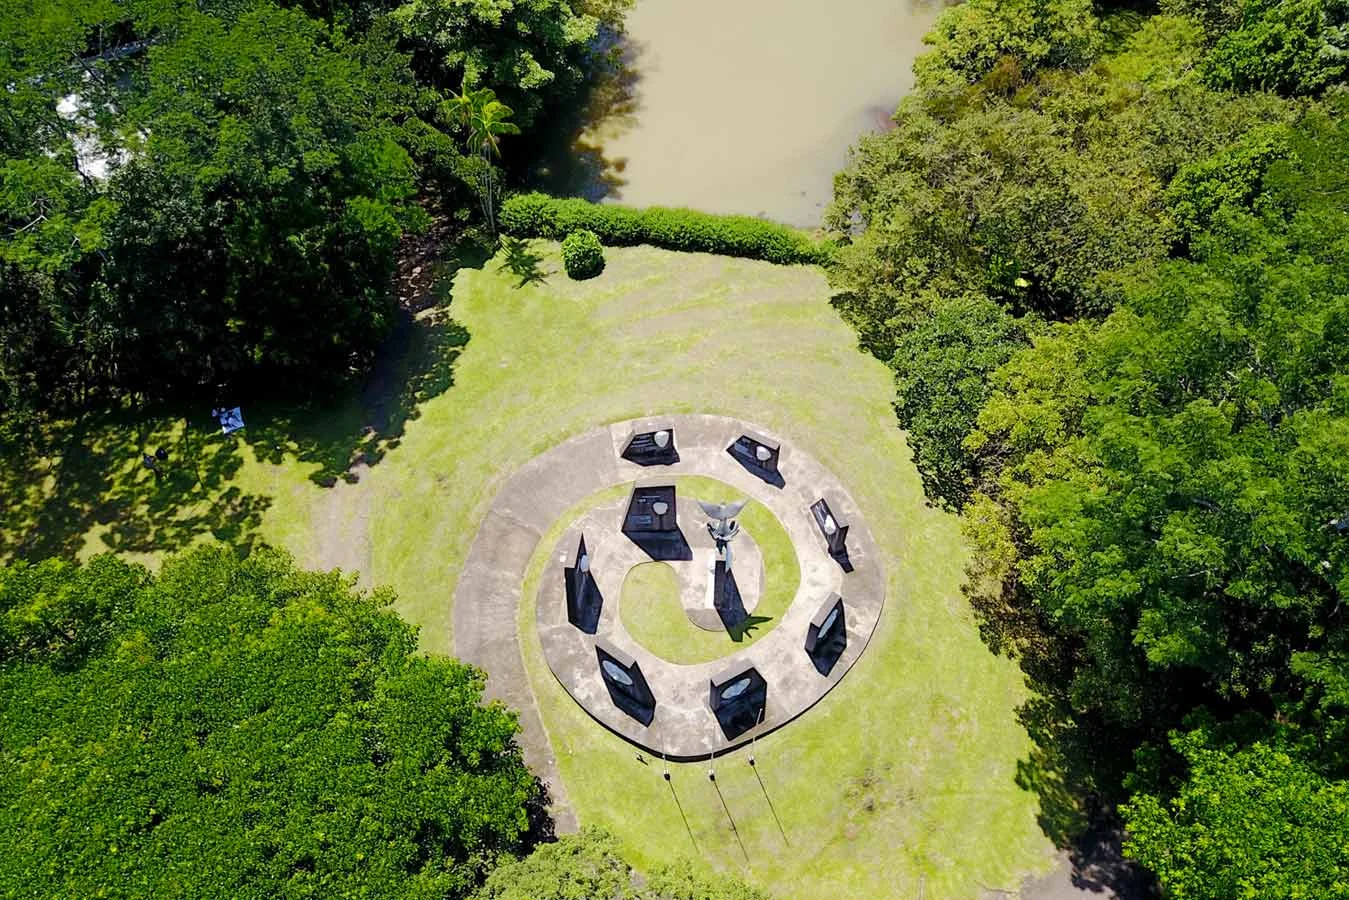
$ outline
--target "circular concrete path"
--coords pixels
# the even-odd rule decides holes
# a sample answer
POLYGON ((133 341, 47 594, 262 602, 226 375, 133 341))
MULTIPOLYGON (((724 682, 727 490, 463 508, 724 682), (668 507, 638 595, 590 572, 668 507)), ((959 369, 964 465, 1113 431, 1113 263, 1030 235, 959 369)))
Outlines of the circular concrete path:
MULTIPOLYGON (((724 754, 782 726, 809 709, 831 690, 861 655, 880 617, 886 584, 872 539, 850 497, 835 476, 814 459, 784 442, 780 467, 785 485, 773 487, 744 469, 725 449, 746 429, 742 422, 701 418, 674 424, 680 463, 642 468, 623 462, 617 474, 620 481, 662 481, 687 474, 712 476, 765 506, 786 530, 798 558, 800 578, 795 597, 773 628, 753 643, 740 647, 729 642, 723 658, 700 664, 678 664, 655 655, 629 634, 619 614, 620 589, 627 570, 651 558, 618 530, 628 498, 583 516, 560 540, 540 585, 536 613, 539 637, 552 673, 587 713, 614 732, 651 753, 683 762, 724 754), (753 666, 768 682, 766 711, 761 724, 728 739, 708 707, 709 686, 716 676, 753 666), (612 701, 598 670, 595 639, 602 638, 636 660, 656 699, 654 718, 645 725, 621 711, 612 701), (583 531, 590 551, 591 569, 604 600, 596 636, 588 635, 567 622, 563 569, 570 564, 583 531), (807 625, 832 592, 843 596, 847 643, 829 671, 819 672, 804 649, 807 625), (846 573, 830 555, 808 507, 823 495, 831 496, 850 525, 847 542, 852 571, 846 573)), ((679 526, 690 542, 712 543, 701 524, 707 520, 690 497, 679 495, 679 526)))
MULTIPOLYGON (((493 501, 480 526, 455 589, 453 618, 456 655, 488 672, 487 697, 502 700, 518 711, 522 730, 521 743, 528 764, 548 786, 558 831, 575 830, 576 824, 525 670, 517 625, 519 605, 526 568, 543 534, 568 510, 587 497, 607 487, 633 481, 702 474, 731 484, 762 501, 765 491, 775 492, 772 508, 796 544, 802 567, 802 590, 823 588, 815 560, 807 567, 810 546, 837 568, 824 551, 823 538, 804 529, 810 520, 780 510, 796 510, 805 518, 808 505, 828 490, 837 495, 854 529, 848 537, 853 570, 841 595, 874 598, 875 614, 862 631, 849 622, 849 658, 841 659, 828 680, 836 682, 860 653, 877 622, 886 584, 877 551, 854 503, 830 472, 785 440, 780 464, 787 484, 782 489, 772 488, 746 472, 724 449, 738 434, 756 427, 727 417, 682 415, 621 422, 585 433, 541 454, 511 475, 493 501), (671 466, 641 467, 622 459, 619 454, 630 433, 670 425, 674 428, 681 461, 671 466)), ((755 647, 788 628, 785 621, 755 647)), ((543 583, 558 580, 550 569, 543 583)))

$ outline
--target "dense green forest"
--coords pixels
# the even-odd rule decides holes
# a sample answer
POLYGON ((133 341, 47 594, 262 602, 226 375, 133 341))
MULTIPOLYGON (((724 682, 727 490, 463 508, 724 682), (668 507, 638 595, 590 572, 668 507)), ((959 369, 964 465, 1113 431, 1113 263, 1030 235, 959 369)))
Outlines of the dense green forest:
POLYGON ((1349 46, 1344 6, 1317 2, 1163 3, 1161 10, 1112 9, 1074 0, 972 0, 942 16, 891 133, 863 140, 839 178, 829 225, 846 243, 831 274, 841 311, 897 376, 899 414, 931 498, 961 511, 972 550, 969 591, 990 645, 1016 655, 1042 699, 1022 709, 1048 766, 1077 799, 1093 796, 1118 809, 1129 832, 1125 850, 1155 872, 1172 898, 1349 897, 1349 635, 1343 602, 1349 588, 1349 46))
POLYGON ((481 702, 482 674, 456 662, 414 655, 416 632, 383 607, 388 596, 360 597, 336 574, 303 574, 279 551, 258 551, 242 562, 227 548, 197 550, 167 564, 157 577, 105 555, 85 568, 55 561, 12 566, 0 574, 0 705, 5 709, 0 746, 25 749, 7 759, 0 782, 5 801, 0 832, 0 883, 7 895, 67 896, 324 897, 464 897, 499 853, 519 848, 529 826, 528 807, 538 791, 514 744, 515 714, 481 702))
POLYGON ((271 4, 265 0, 117 0, 7 1, 0 9, 0 83, 8 85, 0 129, 0 415, 12 431, 31 414, 96 397, 206 397, 246 383, 284 383, 314 391, 366 368, 395 311, 388 284, 399 239, 428 225, 427 207, 451 222, 468 223, 500 192, 500 135, 519 132, 575 99, 588 71, 603 62, 598 35, 617 28, 629 0, 431 0, 271 4))
POLYGON ((7 761, 0 774, 0 895, 59 897, 271 897, 528 898, 600 896, 646 900, 754 900, 764 897, 731 877, 712 884, 685 867, 656 871, 640 889, 611 836, 592 832, 547 845, 520 861, 509 856, 548 835, 540 787, 521 759, 514 712, 482 701, 483 673, 455 661, 416 654, 416 632, 389 610, 390 593, 360 594, 338 573, 302 573, 283 552, 263 548, 242 559, 229 547, 198 548, 166 563, 158 575, 104 555, 83 566, 52 560, 0 568, 0 745, 7 761))

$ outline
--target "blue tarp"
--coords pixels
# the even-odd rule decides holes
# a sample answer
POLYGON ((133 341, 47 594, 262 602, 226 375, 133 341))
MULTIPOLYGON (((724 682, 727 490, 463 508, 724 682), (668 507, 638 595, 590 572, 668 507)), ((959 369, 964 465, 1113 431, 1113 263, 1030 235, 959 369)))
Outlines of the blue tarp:
POLYGON ((217 408, 212 411, 213 416, 219 422, 223 434, 228 435, 245 427, 240 407, 229 409, 217 408))

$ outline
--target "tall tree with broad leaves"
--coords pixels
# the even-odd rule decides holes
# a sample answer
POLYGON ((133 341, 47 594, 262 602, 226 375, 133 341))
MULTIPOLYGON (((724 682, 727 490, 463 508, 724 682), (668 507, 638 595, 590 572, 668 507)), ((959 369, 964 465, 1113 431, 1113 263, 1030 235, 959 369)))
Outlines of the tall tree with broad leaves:
POLYGON ((497 230, 495 212, 498 188, 494 175, 493 159, 500 159, 500 137, 520 134, 520 129, 509 121, 514 112, 497 98, 494 91, 488 88, 470 89, 465 85, 459 93, 453 93, 439 108, 441 119, 449 125, 463 130, 467 148, 477 161, 475 177, 484 217, 493 233, 497 230))
POLYGON ((1327 900, 1349 896, 1349 781, 1328 780, 1294 748, 1259 742, 1244 748, 1215 742, 1204 729, 1172 735, 1172 744, 1185 761, 1189 772, 1174 797, 1142 791, 1124 807, 1129 836, 1125 850, 1157 872, 1172 900, 1228 900, 1245 897, 1267 900, 1327 900))

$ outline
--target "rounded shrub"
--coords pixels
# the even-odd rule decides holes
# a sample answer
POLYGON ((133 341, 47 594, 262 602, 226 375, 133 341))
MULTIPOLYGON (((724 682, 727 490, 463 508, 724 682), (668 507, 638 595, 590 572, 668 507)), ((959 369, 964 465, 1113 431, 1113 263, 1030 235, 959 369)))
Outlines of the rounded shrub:
POLYGON ((561 249, 563 262, 567 273, 571 278, 579 280, 594 277, 601 273, 605 265, 602 245, 599 238, 590 230, 581 229, 571 232, 562 242, 561 249))

